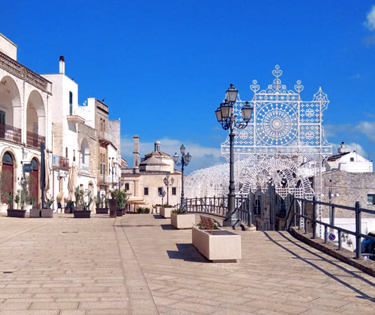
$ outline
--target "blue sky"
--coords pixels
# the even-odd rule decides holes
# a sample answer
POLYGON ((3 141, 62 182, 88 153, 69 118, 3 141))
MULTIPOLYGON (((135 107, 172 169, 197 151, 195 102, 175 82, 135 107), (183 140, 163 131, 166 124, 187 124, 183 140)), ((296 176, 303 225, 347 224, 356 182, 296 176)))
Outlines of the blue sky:
POLYGON ((123 156, 132 164, 132 135, 140 135, 142 153, 152 152, 154 140, 161 140, 163 151, 174 154, 183 142, 194 158, 186 172, 220 162, 220 146, 227 134, 216 122, 214 112, 223 98, 229 83, 235 83, 243 100, 252 99, 252 93, 249 89, 252 80, 256 78, 263 89, 273 80, 271 72, 278 63, 283 71, 282 82, 292 89, 296 81, 301 80, 305 88, 301 95, 303 100, 310 100, 320 86, 330 99, 328 110, 324 112, 324 124, 329 142, 336 145, 343 140, 370 159, 375 159, 375 0, 321 0, 312 1, 250 0, 214 1, 208 0, 124 1, 61 1, 15 0, 1 3, 0 32, 18 45, 18 61, 38 73, 53 73, 58 71, 58 56, 65 55, 66 73, 79 84, 79 99, 81 104, 88 97, 104 98, 110 109, 110 118, 122 120, 123 156))

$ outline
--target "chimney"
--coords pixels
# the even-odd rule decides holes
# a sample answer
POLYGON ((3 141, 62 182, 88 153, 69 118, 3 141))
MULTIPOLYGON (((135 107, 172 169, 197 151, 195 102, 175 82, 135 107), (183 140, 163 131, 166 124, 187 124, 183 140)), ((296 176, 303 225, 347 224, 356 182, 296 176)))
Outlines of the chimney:
POLYGON ((161 150, 161 145, 160 141, 156 141, 154 145, 154 151, 156 152, 160 152, 161 150))
POLYGON ((139 136, 135 135, 133 138, 133 164, 134 172, 138 173, 139 169, 140 154, 139 149, 139 136))
POLYGON ((61 74, 65 74, 65 63, 64 56, 60 56, 59 63, 59 73, 61 74))

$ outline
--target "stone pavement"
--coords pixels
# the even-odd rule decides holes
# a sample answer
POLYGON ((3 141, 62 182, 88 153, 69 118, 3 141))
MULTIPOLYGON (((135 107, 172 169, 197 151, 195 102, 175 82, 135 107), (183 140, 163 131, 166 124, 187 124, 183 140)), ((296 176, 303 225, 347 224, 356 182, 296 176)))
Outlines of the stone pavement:
POLYGON ((292 238, 287 232, 235 232, 242 235, 242 245, 243 259, 236 263, 209 263, 191 246, 191 230, 174 230, 170 225, 170 220, 151 215, 127 215, 121 218, 111 219, 104 215, 95 215, 90 219, 73 219, 71 215, 60 214, 51 219, 23 219, 0 217, 0 314, 25 315, 146 314, 334 314, 375 313, 375 279, 292 238))

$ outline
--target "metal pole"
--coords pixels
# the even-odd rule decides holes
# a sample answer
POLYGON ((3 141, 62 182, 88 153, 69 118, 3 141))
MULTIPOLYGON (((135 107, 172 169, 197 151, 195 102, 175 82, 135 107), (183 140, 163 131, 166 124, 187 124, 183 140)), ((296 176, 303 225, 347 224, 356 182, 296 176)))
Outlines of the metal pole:
POLYGON ((356 259, 359 259, 361 255, 361 236, 360 238, 361 230, 361 215, 360 204, 358 200, 355 204, 356 226, 356 259))
POLYGON ((225 226, 232 226, 232 219, 233 212, 235 208, 235 194, 234 173, 234 138, 235 136, 233 130, 233 123, 232 125, 233 118, 233 114, 231 118, 231 123, 229 136, 230 140, 230 162, 229 160, 230 168, 229 194, 228 197, 228 208, 227 217, 226 215, 227 220, 223 222, 225 226))
POLYGON ((41 193, 42 209, 46 208, 45 207, 45 170, 45 146, 44 142, 41 142, 40 146, 41 152, 41 193))
POLYGON ((184 209, 184 202, 183 204, 184 200, 184 159, 182 155, 181 160, 182 168, 181 166, 182 179, 181 196, 181 209, 184 209))
POLYGON ((167 185, 167 203, 169 206, 169 178, 166 187, 167 185))

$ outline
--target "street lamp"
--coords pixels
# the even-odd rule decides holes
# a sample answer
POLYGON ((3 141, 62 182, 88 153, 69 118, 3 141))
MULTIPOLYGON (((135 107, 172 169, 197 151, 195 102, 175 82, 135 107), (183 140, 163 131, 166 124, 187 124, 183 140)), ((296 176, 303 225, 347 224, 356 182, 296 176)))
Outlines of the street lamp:
POLYGON ((232 225, 232 216, 234 211, 235 205, 235 194, 234 171, 234 136, 235 138, 234 128, 241 129, 246 128, 248 124, 251 119, 253 108, 250 107, 249 102, 245 102, 245 105, 241 108, 242 119, 237 120, 237 115, 234 114, 233 106, 237 99, 238 90, 231 83, 230 86, 226 92, 226 98, 223 103, 221 103, 219 108, 215 111, 217 120, 222 126, 225 131, 229 129, 230 151, 230 159, 229 163, 230 165, 230 171, 228 203, 228 211, 226 219, 224 222, 225 225, 232 225))
POLYGON ((184 167, 188 165, 192 158, 192 157, 189 153, 185 154, 186 147, 183 145, 180 148, 181 158, 179 163, 179 157, 176 152, 175 155, 174 154, 173 159, 176 165, 179 166, 181 165, 181 171, 182 175, 181 180, 182 180, 181 193, 181 200, 180 209, 183 209, 184 201, 184 167))
POLYGON ((172 186, 174 182, 174 178, 171 178, 170 182, 169 180, 169 176, 167 175, 163 180, 163 181, 167 188, 167 205, 169 205, 169 186, 172 186))

